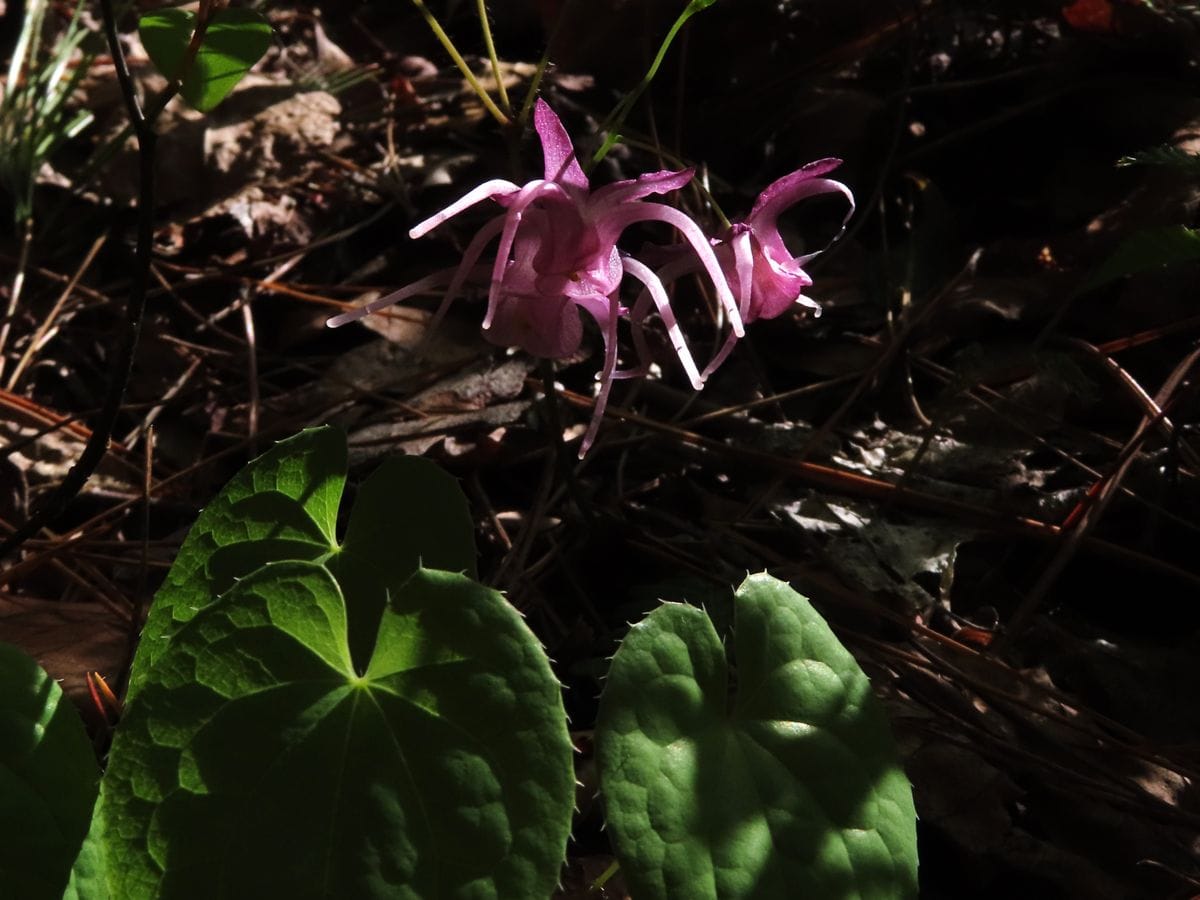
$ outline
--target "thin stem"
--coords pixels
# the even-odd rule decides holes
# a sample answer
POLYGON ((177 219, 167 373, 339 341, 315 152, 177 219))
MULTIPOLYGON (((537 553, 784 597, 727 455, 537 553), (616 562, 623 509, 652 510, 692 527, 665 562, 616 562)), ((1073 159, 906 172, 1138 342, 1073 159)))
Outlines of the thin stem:
POLYGON ((483 37, 504 113, 510 120, 512 115, 512 109, 500 69, 499 62, 491 32, 486 6, 486 0, 477 0, 477 6, 483 37))
POLYGON ((537 67, 523 102, 521 110, 518 116, 518 123, 522 129, 528 121, 550 58, 550 45, 549 42, 538 63, 537 67))
POLYGON ((9 301, 6 308, 3 323, 0 327, 0 373, 3 373, 4 361, 3 351, 6 346, 12 323, 23 291, 33 238, 33 219, 30 215, 25 220, 17 267, 13 279, 9 301))
POLYGON ((667 33, 651 65, 639 83, 614 109, 600 126, 600 130, 607 132, 605 140, 590 161, 589 170, 601 161, 621 138, 619 130, 634 105, 653 80, 678 32, 694 14, 712 5, 716 0, 691 0, 667 33))
POLYGON ((559 35, 576 0, 566 0, 558 14, 553 28, 547 40, 544 52, 538 63, 536 70, 524 99, 518 121, 522 129, 528 121, 537 95, 559 35))
POLYGON ((602 890, 606 884, 619 870, 619 862, 614 859, 601 875, 596 878, 589 887, 589 890, 595 892, 602 890))
POLYGON ((116 20, 111 0, 101 0, 101 6, 104 23, 104 30, 116 72, 122 96, 126 105, 131 122, 140 139, 142 130, 148 121, 140 103, 117 32, 116 20))
POLYGON ((487 110, 501 126, 509 125, 509 119, 496 105, 478 80, 441 26, 422 0, 411 0, 450 57, 476 93, 487 110))

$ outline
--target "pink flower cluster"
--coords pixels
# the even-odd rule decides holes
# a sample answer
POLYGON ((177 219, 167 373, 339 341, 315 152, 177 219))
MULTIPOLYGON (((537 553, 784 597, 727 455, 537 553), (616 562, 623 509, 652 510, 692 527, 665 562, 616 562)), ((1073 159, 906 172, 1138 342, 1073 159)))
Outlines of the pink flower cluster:
MULTIPOLYGON (((694 170, 654 172, 592 190, 565 129, 550 107, 539 99, 533 117, 544 155, 544 176, 521 186, 501 179, 483 183, 409 232, 414 240, 484 199, 494 200, 505 210, 478 230, 452 275, 433 322, 434 327, 479 268, 479 260, 488 244, 500 238, 490 276, 484 334, 500 346, 515 346, 542 358, 567 358, 579 348, 583 331, 580 309, 586 311, 601 329, 605 350, 595 411, 579 453, 583 456, 595 438, 614 379, 644 374, 650 364, 643 324, 652 309, 657 310, 678 357, 695 390, 724 361, 749 322, 780 315, 797 302, 818 311, 820 307, 801 293, 813 283, 802 267, 817 254, 793 257, 780 236, 776 220, 783 211, 806 197, 835 192, 845 195, 853 212, 853 196, 845 184, 822 177, 841 164, 838 159, 819 160, 777 180, 762 192, 748 217, 710 240, 694 220, 672 206, 646 199, 687 185, 694 170), (672 310, 664 283, 702 269, 711 280, 730 327, 729 337, 703 371, 698 368, 672 310), (627 227, 646 220, 671 224, 685 240, 657 272, 616 247, 627 227), (636 368, 617 371, 617 327, 623 317, 630 321, 640 362, 636 368), (643 288, 632 308, 621 304, 620 287, 627 274, 643 288)), ((445 283, 445 274, 436 274, 328 322, 333 328, 445 283)))

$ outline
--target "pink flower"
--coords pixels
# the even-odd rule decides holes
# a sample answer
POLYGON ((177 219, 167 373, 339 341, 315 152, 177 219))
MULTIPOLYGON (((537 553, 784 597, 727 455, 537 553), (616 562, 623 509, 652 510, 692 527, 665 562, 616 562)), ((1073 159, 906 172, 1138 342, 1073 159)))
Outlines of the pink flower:
POLYGON ((488 301, 482 324, 486 338, 502 346, 516 346, 535 356, 552 359, 570 357, 582 343, 584 311, 598 324, 605 347, 595 411, 581 448, 581 457, 594 440, 614 380, 646 373, 650 359, 643 323, 652 309, 657 310, 678 358, 694 388, 701 389, 707 376, 723 362, 744 332, 744 323, 778 316, 798 302, 820 313, 817 304, 802 294, 813 282, 803 268, 817 253, 793 257, 779 234, 778 216, 803 199, 825 193, 843 193, 854 210, 853 194, 842 183, 822 177, 841 164, 835 158, 816 161, 774 182, 760 194, 749 215, 717 239, 708 239, 696 222, 678 209, 646 198, 676 190, 690 182, 694 170, 652 172, 593 190, 577 159, 571 139, 550 107, 539 99, 533 118, 543 151, 543 177, 521 185, 497 178, 483 183, 408 232, 416 240, 463 211, 490 199, 504 210, 481 227, 469 243, 458 266, 427 277, 356 310, 329 319, 329 326, 337 327, 419 293, 446 286, 445 295, 429 327, 434 328, 470 279, 488 283, 488 301), (697 367, 672 310, 664 284, 699 269, 708 273, 731 329, 728 338, 702 373, 697 367), (617 248, 618 240, 632 224, 651 221, 666 223, 678 231, 686 244, 670 249, 667 262, 657 272, 617 248), (617 372, 618 326, 622 318, 631 320, 638 365, 617 372), (632 310, 621 304, 620 289, 627 275, 643 287, 632 310), (493 240, 497 249, 490 265, 479 262, 493 240))
POLYGON ((842 225, 848 222, 855 209, 854 198, 848 187, 840 182, 819 177, 837 168, 842 160, 830 158, 813 162, 775 181, 760 194, 746 220, 732 226, 730 235, 716 249, 725 271, 732 272, 743 320, 747 323, 777 317, 797 303, 819 310, 819 306, 801 294, 813 281, 802 268, 822 251, 794 257, 784 243, 778 229, 779 215, 805 198, 828 193, 842 193, 850 204, 842 225))
MULTIPOLYGON (((621 254, 615 245, 624 231, 636 222, 659 221, 677 228, 694 253, 698 268, 707 270, 736 335, 744 334, 740 312, 717 255, 699 226, 680 210, 644 198, 677 189, 691 181, 693 170, 654 172, 592 190, 576 158, 571 139, 550 107, 539 99, 533 119, 543 150, 545 176, 521 186, 499 179, 485 182, 410 231, 410 238, 420 238, 444 222, 484 200, 493 199, 506 210, 479 229, 449 279, 449 286, 430 326, 436 325, 472 275, 486 246, 498 236, 499 242, 491 269, 487 309, 482 323, 486 336, 497 344, 519 347, 536 356, 559 359, 573 354, 582 339, 581 308, 595 319, 604 337, 605 356, 593 424, 583 443, 583 451, 590 445, 606 402, 616 364, 616 323, 629 312, 619 301, 619 288, 626 273, 643 284, 648 301, 656 306, 680 360, 696 390, 704 383, 670 308, 666 292, 651 269, 621 254)), ((446 273, 438 273, 352 312, 333 317, 328 324, 335 328, 444 282, 446 273)))
MULTIPOLYGON (((797 304, 810 308, 819 316, 821 307, 802 292, 814 283, 803 268, 823 250, 796 257, 788 250, 779 232, 778 219, 781 214, 804 199, 826 193, 842 193, 850 204, 843 221, 843 228, 854 212, 854 198, 848 187, 840 182, 820 177, 837 168, 842 160, 830 158, 811 163, 777 180, 760 193, 749 215, 741 222, 734 223, 722 238, 711 241, 723 271, 734 292, 741 321, 747 323, 779 316, 797 304)), ((648 288, 639 298, 631 313, 635 342, 643 359, 648 358, 641 324, 654 301, 648 288)), ((694 261, 680 255, 657 272, 660 282, 670 282, 696 269, 694 261)), ((704 380, 723 363, 743 333, 735 327, 717 354, 700 375, 704 380)), ((643 368, 616 373, 617 378, 642 374, 643 368)))

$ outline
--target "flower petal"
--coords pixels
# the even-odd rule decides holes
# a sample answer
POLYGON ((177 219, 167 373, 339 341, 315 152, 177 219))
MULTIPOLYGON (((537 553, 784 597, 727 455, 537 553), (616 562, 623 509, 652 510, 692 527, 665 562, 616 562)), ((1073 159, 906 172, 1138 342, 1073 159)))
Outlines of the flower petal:
POLYGON ((619 286, 622 276, 622 267, 619 253, 615 245, 608 245, 606 252, 593 254, 577 261, 579 267, 566 281, 563 287, 565 294, 576 299, 596 295, 607 296, 619 286))
POLYGON ((755 211, 744 220, 761 237, 765 233, 778 234, 777 223, 779 214, 804 199, 828 193, 841 193, 848 201, 849 207, 843 221, 843 228, 853 215, 855 204, 853 194, 847 186, 840 182, 828 179, 811 179, 796 183, 788 192, 780 192, 768 203, 756 203, 755 211))
POLYGON ((555 359, 570 356, 578 349, 582 339, 582 323, 575 304, 565 299, 534 294, 528 295, 504 292, 500 296, 492 323, 484 329, 484 336, 491 342, 500 346, 515 346, 537 357, 555 359))
POLYGON ((448 269, 440 271, 407 285, 400 289, 373 301, 359 308, 334 316, 327 320, 326 327, 337 328, 402 301, 410 297, 425 293, 446 283, 453 271, 456 275, 461 265, 455 269, 448 269))
POLYGON ((739 223, 733 226, 733 236, 729 242, 732 250, 738 290, 739 310, 745 321, 749 312, 753 291, 754 259, 752 250, 751 231, 749 227, 739 223))
MULTIPOLYGON (((490 328, 495 313, 502 282, 507 269, 511 250, 525 211, 543 192, 562 191, 561 187, 552 183, 540 180, 535 180, 524 185, 510 201, 508 209, 504 217, 504 226, 501 234, 493 269, 487 309, 483 322, 483 328, 490 328)), ((535 242, 541 247, 542 240, 535 242)))
POLYGON ((612 385, 617 359, 617 327, 620 316, 619 303, 615 293, 610 298, 595 297, 579 303, 591 313, 601 327, 604 345, 604 358, 603 367, 599 375, 600 386, 594 406, 592 419, 581 443, 579 454, 581 460, 593 444, 603 418, 612 385))
POLYGON ((447 207, 412 228, 409 232, 409 238, 418 239, 457 214, 485 199, 517 193, 521 188, 511 182, 500 179, 487 181, 473 189, 447 207))
POLYGON ((724 307, 732 328, 739 337, 744 336, 744 328, 739 310, 726 278, 709 242, 696 222, 681 211, 663 204, 651 203, 618 205, 605 215, 602 222, 597 222, 602 240, 610 240, 614 243, 622 230, 635 222, 657 220, 674 226, 692 246, 701 263, 708 273, 716 289, 719 300, 724 307))
MULTIPOLYGON (((633 258, 626 256, 620 259, 624 270, 643 284, 657 308, 673 347, 694 389, 698 391, 703 388, 704 383, 671 307, 667 294, 659 277, 649 268, 633 258)), ((645 317, 644 310, 638 320, 645 317)))
POLYGON ((457 298, 467 277, 475 273, 477 261, 487 243, 501 231, 504 223, 504 217, 496 217, 481 228, 475 235, 466 249, 440 304, 429 324, 428 333, 432 333, 441 322, 453 301, 457 298))
POLYGON ((806 192, 805 184, 838 168, 843 161, 839 158, 826 158, 808 164, 778 179, 769 185, 760 193, 749 215, 745 220, 747 224, 754 224, 752 220, 760 214, 769 215, 773 218, 788 207, 812 193, 806 192))
POLYGON ((535 230, 539 236, 533 260, 533 268, 544 278, 557 284, 558 288, 573 296, 587 296, 598 293, 606 297, 619 284, 621 272, 615 246, 602 246, 596 231, 582 216, 580 204, 561 186, 553 185, 557 193, 539 195, 537 206, 526 211, 524 228, 535 230))
POLYGON ((778 271, 788 274, 802 275, 801 266, 825 250, 797 257, 788 250, 778 231, 778 216, 787 209, 806 198, 828 193, 840 193, 848 199, 849 207, 842 224, 843 230, 855 211, 854 195, 847 186, 838 181, 813 177, 813 172, 822 171, 817 167, 833 161, 825 160, 809 165, 774 182, 763 191, 746 221, 778 271))
MULTIPOLYGON (((775 259, 771 251, 760 244, 754 247, 754 281, 752 307, 748 317, 750 321, 775 318, 787 311, 798 300, 803 290, 812 285, 809 275, 789 258, 780 261, 775 259)), ((761 236, 755 233, 754 238, 757 243, 761 236)))
POLYGON ((722 365, 733 349, 736 344, 738 339, 736 335, 731 331, 718 352, 708 364, 701 374, 705 380, 722 365))
POLYGON ((678 171, 663 170, 656 172, 643 174, 634 179, 623 180, 600 188, 591 193, 588 204, 589 210, 599 214, 612 205, 635 201, 653 194, 663 194, 680 188, 689 183, 694 175, 694 168, 689 168, 678 171))
MULTIPOLYGON (((750 228, 756 245, 754 249, 754 295, 752 309, 746 320, 769 319, 781 315, 802 298, 802 291, 813 283, 803 266, 825 249, 797 257, 786 246, 778 229, 778 217, 784 210, 808 197, 829 193, 840 193, 848 199, 849 209, 843 221, 843 230, 854 211, 854 198, 848 187, 837 181, 816 177, 829 171, 837 165, 837 160, 822 160, 804 167, 774 182, 763 191, 745 222, 750 228)), ((811 300, 806 305, 815 306, 811 300)))
MULTIPOLYGON (((734 268, 737 278, 739 309, 744 322, 749 323, 758 318, 758 292, 756 288, 752 233, 748 226, 738 223, 733 226, 733 235, 725 245, 717 248, 718 258, 726 262, 732 254, 734 268)), ((738 335, 731 330, 718 352, 700 374, 705 380, 722 365, 737 343, 738 335)))
MULTIPOLYGON (((644 287, 630 311, 630 321, 633 340, 638 359, 637 365, 628 369, 615 371, 613 377, 619 379, 642 377, 648 373, 653 358, 645 337, 643 323, 655 302, 648 287, 644 287)), ((673 256, 654 276, 661 285, 698 270, 700 266, 693 254, 680 253, 673 256)))
POLYGON ((586 192, 589 187, 588 179, 580 167, 573 144, 561 121, 546 102, 540 98, 536 101, 534 113, 534 124, 543 149, 545 180, 570 186, 586 192))

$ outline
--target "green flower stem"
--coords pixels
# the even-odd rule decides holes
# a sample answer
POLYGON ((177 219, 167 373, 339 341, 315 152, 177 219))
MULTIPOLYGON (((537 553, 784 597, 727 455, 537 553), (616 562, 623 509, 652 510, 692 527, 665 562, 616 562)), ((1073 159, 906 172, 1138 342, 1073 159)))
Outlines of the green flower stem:
POLYGON ((656 75, 672 43, 684 24, 696 13, 712 5, 717 0, 692 0, 678 17, 664 39, 653 62, 637 86, 618 104, 601 125, 600 130, 608 133, 603 143, 593 156, 587 169, 589 170, 601 161, 621 138, 619 130, 633 106, 648 87, 656 75))
POLYGON ((588 889, 593 892, 602 890, 609 880, 619 871, 620 865, 618 860, 614 859, 601 875, 596 878, 588 889))
POLYGON ((512 107, 505 87, 500 69, 499 62, 491 32, 486 6, 486 0, 477 0, 477 6, 483 37, 497 87, 497 91, 505 114, 510 120, 512 115, 512 107))
POLYGON ((544 51, 539 61, 522 105, 518 120, 522 130, 528 121, 542 81, 561 29, 576 0, 566 0, 556 18, 555 23, 547 39, 544 51))
POLYGON ((522 129, 528 121, 542 80, 549 61, 549 43, 545 51, 540 59, 519 113, 518 122, 522 129))
POLYGON ((507 126, 511 120, 496 105, 476 77, 430 10, 426 6, 423 0, 411 0, 425 19, 428 25, 453 61, 480 99, 487 111, 503 126, 507 126))

